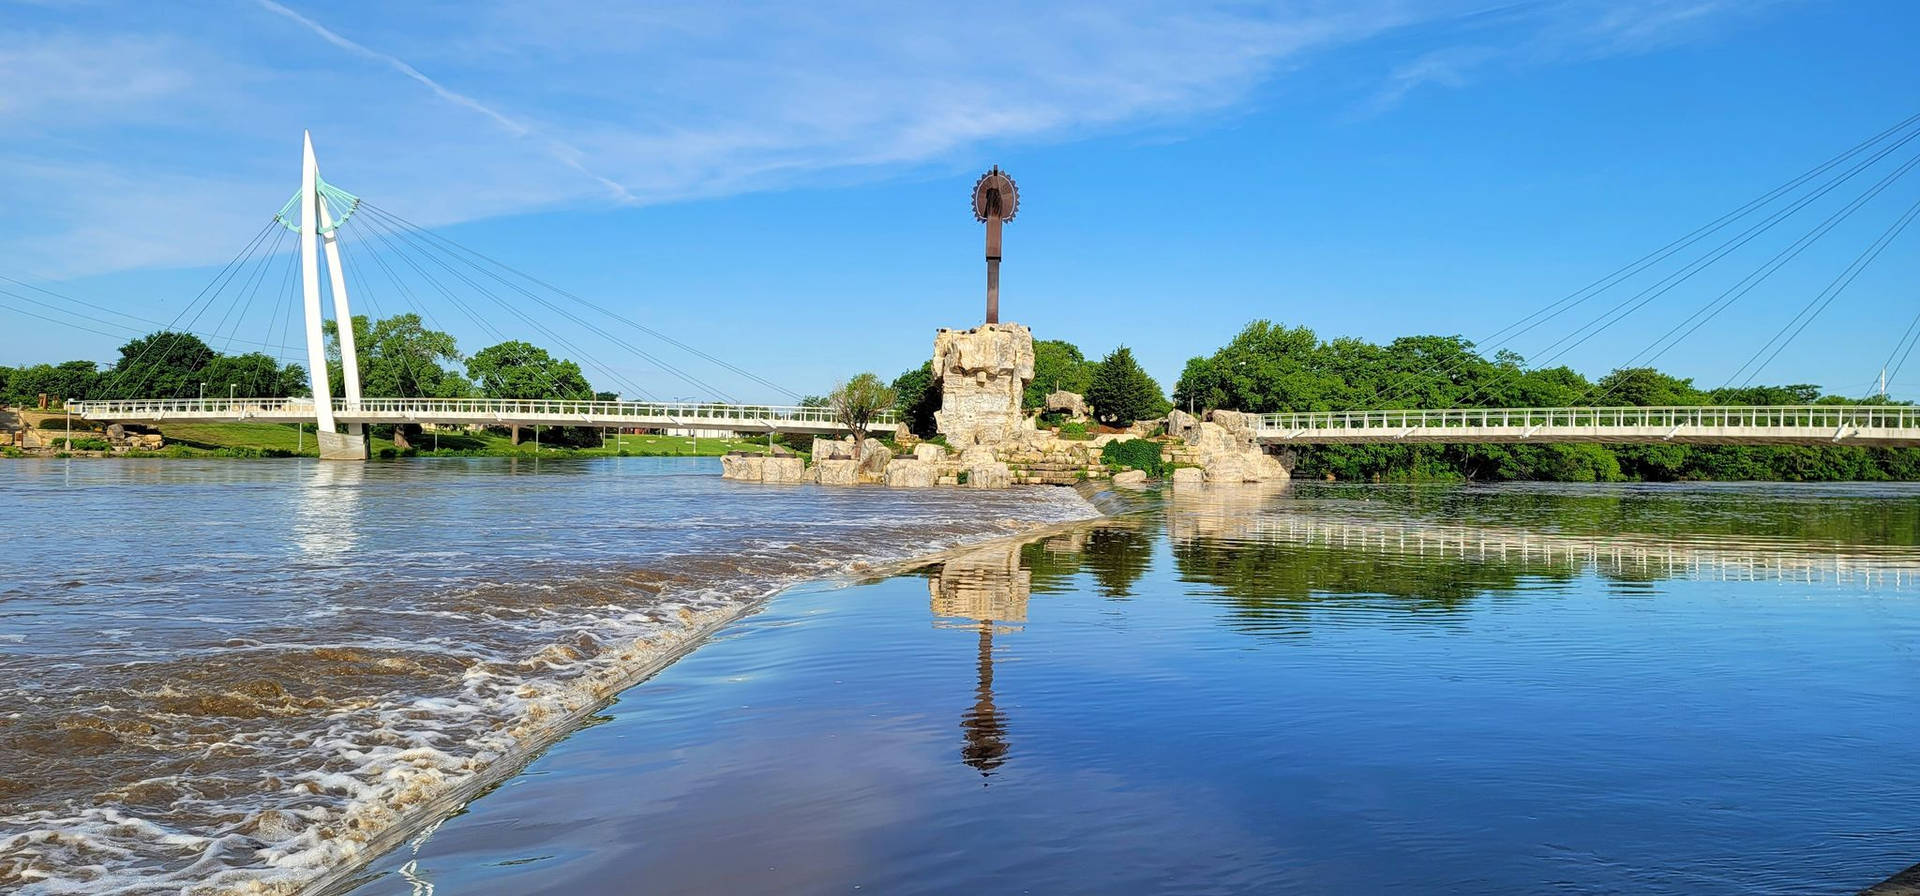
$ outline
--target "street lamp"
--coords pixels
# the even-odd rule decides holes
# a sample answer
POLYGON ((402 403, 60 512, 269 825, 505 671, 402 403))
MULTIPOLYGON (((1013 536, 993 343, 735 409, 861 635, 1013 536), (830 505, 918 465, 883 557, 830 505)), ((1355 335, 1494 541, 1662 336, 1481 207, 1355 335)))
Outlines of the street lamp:
MULTIPOLYGON (((687 427, 691 440, 693 455, 698 457, 698 440, 697 429, 692 427, 687 427)), ((681 403, 697 402, 697 397, 682 396, 684 397, 676 397, 674 401, 681 403)))
POLYGON ((204 381, 199 384, 199 396, 198 400, 201 412, 205 410, 205 403, 204 399, 205 395, 205 386, 207 385, 204 381))

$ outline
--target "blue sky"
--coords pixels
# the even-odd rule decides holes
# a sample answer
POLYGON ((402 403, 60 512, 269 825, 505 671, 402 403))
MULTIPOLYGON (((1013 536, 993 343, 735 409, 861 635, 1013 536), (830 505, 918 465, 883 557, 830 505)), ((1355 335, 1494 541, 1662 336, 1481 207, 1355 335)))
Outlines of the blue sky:
MULTIPOLYGON (((1007 229, 1002 316, 1098 354, 1124 342, 1170 388, 1182 364, 1259 317, 1380 341, 1411 332, 1485 336, 1918 111, 1920 9, 1903 2, 1648 0, 1533 2, 901 4, 328 3, 238 0, 180 5, 0 1, 0 274, 143 318, 170 320, 297 187, 300 129, 311 127, 326 178, 382 207, 802 393, 868 368, 889 376, 926 358, 935 326, 971 326, 982 312, 981 236, 964 203, 974 176, 996 162, 1020 181, 1022 213, 1007 229)), ((1716 386, 1920 196, 1918 173, 1899 180, 1657 363, 1716 386)), ((1920 305, 1920 226, 1901 235, 1760 377, 1861 394, 1920 305)), ((1869 184, 1866 176, 1559 359, 1594 376, 1622 363, 1869 184)), ((119 339, 23 315, 68 316, 0 295, 0 363, 113 357, 119 339)), ((587 372, 602 385, 671 398, 700 390, 602 337, 545 314, 553 329, 621 378, 587 372)), ((416 299, 471 352, 491 342, 487 326, 567 351, 506 315, 424 294, 416 299)), ((774 401, 773 390, 642 336, 638 346, 729 396, 774 401)), ((234 309, 219 334, 276 343, 284 319, 275 297, 234 309)), ((1612 300, 1612 293, 1510 345, 1531 358, 1612 300)), ((362 311, 404 305, 367 271, 362 311)), ((1892 391, 1920 399, 1920 352, 1892 391)))

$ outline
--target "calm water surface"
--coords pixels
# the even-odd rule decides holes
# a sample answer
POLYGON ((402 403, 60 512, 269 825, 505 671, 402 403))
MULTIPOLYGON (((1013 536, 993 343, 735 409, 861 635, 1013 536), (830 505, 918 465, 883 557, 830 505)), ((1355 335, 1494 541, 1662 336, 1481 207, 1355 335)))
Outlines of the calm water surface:
POLYGON ((1920 578, 1920 490, 1904 486, 1360 487, 1303 485, 1274 494, 1181 493, 1065 535, 974 551, 920 571, 853 587, 792 590, 620 700, 525 771, 362 872, 356 894, 697 893, 1851 893, 1920 860, 1920 578))
POLYGON ((783 586, 1090 514, 1093 508, 1069 489, 987 492, 763 487, 720 480, 716 459, 551 461, 488 459, 359 464, 160 460, 0 461, 0 806, 0 893, 288 892, 321 871, 353 864, 378 837, 556 734, 697 634, 783 586))

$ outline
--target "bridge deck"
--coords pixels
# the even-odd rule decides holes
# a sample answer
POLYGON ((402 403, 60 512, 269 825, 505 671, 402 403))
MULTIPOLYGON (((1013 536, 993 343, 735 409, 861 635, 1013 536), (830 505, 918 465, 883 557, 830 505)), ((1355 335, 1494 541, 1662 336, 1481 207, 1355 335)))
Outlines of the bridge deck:
POLYGON ((1840 444, 1885 447, 1920 446, 1920 408, 1905 406, 1817 405, 1809 406, 1722 406, 1336 411, 1261 415, 1256 428, 1260 439, 1269 444, 1514 443, 1586 443, 1781 444, 1804 445, 1840 444))
MULTIPOLYGON (((488 425, 691 428, 761 433, 770 431, 821 435, 846 433, 830 408, 736 404, 496 399, 410 399, 364 398, 351 407, 345 399, 333 399, 334 416, 342 423, 488 425)), ((206 399, 108 400, 72 403, 76 413, 89 420, 149 423, 180 422, 311 422, 316 418, 314 402, 306 398, 210 398, 206 399)), ((883 412, 872 422, 875 429, 895 425, 893 412, 883 412)))

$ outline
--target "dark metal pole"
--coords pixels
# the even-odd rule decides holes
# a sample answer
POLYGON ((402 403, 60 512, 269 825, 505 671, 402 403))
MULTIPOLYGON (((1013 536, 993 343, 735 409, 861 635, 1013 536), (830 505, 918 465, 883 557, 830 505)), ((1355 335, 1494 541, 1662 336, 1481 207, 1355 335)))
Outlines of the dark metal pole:
POLYGON ((986 224, 987 306, 985 323, 994 324, 998 322, 999 288, 999 269, 1002 251, 1002 218, 996 214, 989 217, 986 224))

